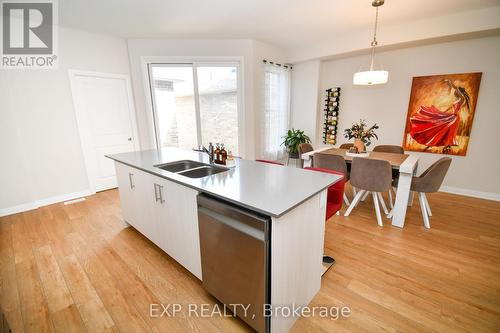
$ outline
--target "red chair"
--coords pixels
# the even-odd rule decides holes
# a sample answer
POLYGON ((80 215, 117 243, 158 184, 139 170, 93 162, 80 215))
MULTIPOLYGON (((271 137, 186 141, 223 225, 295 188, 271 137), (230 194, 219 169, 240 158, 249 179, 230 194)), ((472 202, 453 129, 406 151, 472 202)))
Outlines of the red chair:
POLYGON ((284 166, 284 164, 279 162, 267 160, 259 159, 255 160, 258 162, 259 162, 278 165, 284 166))
MULTIPOLYGON (((345 178, 343 178, 333 185, 328 188, 327 199, 326 216, 325 220, 327 220, 337 213, 341 209, 343 201, 343 197, 345 184, 345 178)), ((319 168, 306 167, 305 170, 309 170, 339 175, 344 176, 344 174, 340 172, 327 169, 319 168)))
MULTIPOLYGON (((341 207, 342 208, 345 183, 345 178, 343 173, 336 171, 328 169, 307 167, 306 166, 305 170, 309 170, 339 175, 344 177, 339 181, 328 188, 327 197, 326 215, 325 220, 326 221, 338 212, 339 212, 341 207)), ((323 265, 324 267, 322 275, 326 273, 326 272, 335 262, 334 258, 323 254, 323 265)))

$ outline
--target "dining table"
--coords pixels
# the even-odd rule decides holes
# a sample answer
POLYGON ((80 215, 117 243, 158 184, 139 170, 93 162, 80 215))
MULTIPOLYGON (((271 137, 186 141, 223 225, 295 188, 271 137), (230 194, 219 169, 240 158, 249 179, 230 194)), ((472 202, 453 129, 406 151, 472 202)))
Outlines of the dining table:
MULTIPOLYGON (((370 151, 365 155, 360 155, 360 157, 372 159, 384 160, 389 162, 392 168, 399 171, 399 179, 396 191, 396 198, 393 209, 390 215, 392 215, 392 225, 403 229, 405 221, 407 209, 412 203, 411 182, 413 177, 417 172, 419 156, 415 154, 401 154, 381 152, 370 151)), ((304 161, 304 167, 313 166, 314 154, 330 154, 343 156, 347 164, 352 162, 353 154, 348 153, 348 149, 343 149, 337 148, 328 147, 315 150, 302 154, 301 157, 304 161)))

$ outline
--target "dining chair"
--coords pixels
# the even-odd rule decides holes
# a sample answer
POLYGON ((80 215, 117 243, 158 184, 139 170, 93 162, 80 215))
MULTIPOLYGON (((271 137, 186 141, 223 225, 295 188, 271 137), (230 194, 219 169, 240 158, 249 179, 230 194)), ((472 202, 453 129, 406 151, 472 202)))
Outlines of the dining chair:
POLYGON ((258 162, 259 162, 278 165, 284 166, 284 164, 280 162, 268 160, 260 159, 255 160, 258 162))
MULTIPOLYGON (((351 185, 357 188, 358 192, 349 206, 344 216, 349 216, 354 207, 355 207, 366 192, 371 192, 375 208, 378 225, 383 226, 380 210, 378 193, 384 192, 390 189, 392 182, 391 166, 389 161, 355 157, 352 161, 350 179, 351 185)), ((383 199, 380 203, 385 206, 383 199)))
MULTIPOLYGON (((451 164, 452 159, 448 157, 443 157, 435 162, 424 171, 420 176, 416 176, 412 178, 411 187, 410 186, 411 191, 418 192, 420 205, 425 228, 430 228, 430 223, 429 218, 433 215, 425 193, 433 193, 438 191, 442 184, 449 168, 451 164)), ((393 181, 393 186, 397 187, 398 183, 398 179, 393 181)), ((388 217, 392 217, 392 210, 391 212, 388 217)))
POLYGON ((309 143, 300 143, 298 147, 299 156, 301 160, 301 166, 303 169, 304 163, 304 161, 301 156, 305 153, 310 152, 314 150, 313 146, 309 143))
POLYGON ((376 145, 373 149, 374 152, 382 152, 398 154, 404 154, 404 150, 403 147, 395 145, 378 145, 377 147, 376 145))
MULTIPOLYGON (((374 147, 373 151, 376 152, 381 152, 397 154, 404 154, 404 150, 402 146, 394 145, 379 145, 374 147)), ((392 188, 388 191, 389 201, 389 202, 391 209, 394 207, 393 200, 392 192, 392 188)), ((392 169, 392 173, 393 181, 398 178, 399 178, 399 170, 395 169, 392 169)), ((382 198, 381 194, 378 199, 382 198)))
MULTIPOLYGON (((349 150, 350 148, 354 146, 354 144, 352 143, 344 143, 339 146, 339 149, 345 149, 349 150)), ((347 165, 347 169, 349 173, 350 171, 351 166, 349 162, 347 165)), ((354 196, 356 192, 356 191, 353 187, 354 196)))
MULTIPOLYGON (((330 154, 326 154, 316 153, 313 157, 313 167, 316 168, 331 170, 335 171, 344 175, 344 181, 348 182, 350 178, 350 174, 347 167, 344 157, 339 155, 330 154)), ((346 204, 347 205, 351 204, 350 203, 344 191, 343 195, 343 199, 346 204)))
POLYGON ((345 144, 341 144, 339 147, 339 149, 349 149, 355 145, 352 143, 344 143, 345 144))
POLYGON ((340 172, 328 169, 312 167, 307 167, 303 170, 308 170, 327 173, 344 176, 344 178, 328 188, 327 197, 327 206, 325 220, 327 220, 331 217, 339 212, 342 206, 342 202, 344 193, 345 183, 345 175, 340 172))

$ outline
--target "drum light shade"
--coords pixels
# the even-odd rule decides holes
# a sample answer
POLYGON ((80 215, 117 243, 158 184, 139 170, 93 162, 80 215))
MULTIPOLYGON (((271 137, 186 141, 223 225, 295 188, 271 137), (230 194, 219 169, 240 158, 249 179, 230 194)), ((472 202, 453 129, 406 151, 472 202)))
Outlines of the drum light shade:
POLYGON ((353 76, 353 84, 356 85, 372 85, 383 84, 388 82, 388 75, 389 75, 388 71, 378 70, 369 70, 371 71, 366 71, 356 72, 353 76))

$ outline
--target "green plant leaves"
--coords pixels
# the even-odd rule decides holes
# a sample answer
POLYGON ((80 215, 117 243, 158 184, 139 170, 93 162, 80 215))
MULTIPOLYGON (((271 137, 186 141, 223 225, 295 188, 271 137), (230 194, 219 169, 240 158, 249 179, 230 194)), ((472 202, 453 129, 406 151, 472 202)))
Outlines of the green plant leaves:
POLYGON ((280 144, 287 148, 288 152, 293 154, 298 152, 298 146, 302 143, 310 143, 311 139, 307 136, 303 130, 299 130, 297 130, 293 128, 288 130, 287 135, 281 137, 285 140, 280 144))

